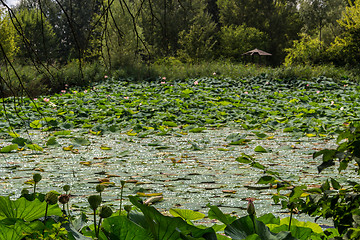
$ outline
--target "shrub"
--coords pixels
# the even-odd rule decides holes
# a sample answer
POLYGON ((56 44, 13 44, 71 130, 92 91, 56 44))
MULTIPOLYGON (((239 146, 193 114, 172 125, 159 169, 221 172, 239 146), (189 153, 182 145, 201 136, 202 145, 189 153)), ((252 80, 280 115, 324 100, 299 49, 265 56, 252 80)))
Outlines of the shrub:
POLYGON ((293 45, 292 48, 289 48, 285 50, 288 54, 285 58, 284 66, 288 66, 296 64, 307 64, 309 65, 316 64, 320 63, 323 57, 323 52, 321 51, 323 43, 318 40, 320 39, 316 38, 313 38, 310 36, 306 34, 300 34, 301 38, 302 39, 293 41, 293 45))

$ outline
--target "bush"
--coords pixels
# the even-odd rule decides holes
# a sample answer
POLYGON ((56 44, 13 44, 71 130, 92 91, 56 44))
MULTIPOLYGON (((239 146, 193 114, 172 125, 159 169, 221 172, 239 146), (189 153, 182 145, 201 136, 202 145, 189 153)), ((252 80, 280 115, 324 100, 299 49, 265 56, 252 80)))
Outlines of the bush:
POLYGON ((306 34, 301 34, 301 39, 299 40, 295 40, 292 47, 284 50, 288 53, 285 59, 284 65, 287 66, 299 64, 305 64, 309 65, 316 64, 320 63, 323 58, 323 51, 321 51, 323 43, 318 40, 320 39, 316 38, 313 38, 310 36, 306 34))
POLYGON ((45 67, 44 65, 38 66, 28 65, 24 66, 18 65, 13 65, 14 69, 9 66, 7 67, 2 67, 0 71, 0 75, 3 81, 1 81, 0 92, 2 97, 15 96, 27 96, 31 97, 58 92, 64 88, 65 84, 72 86, 86 86, 90 85, 94 82, 102 81, 106 75, 105 67, 98 62, 81 64, 81 69, 78 61, 74 61, 58 69, 54 67, 45 67))

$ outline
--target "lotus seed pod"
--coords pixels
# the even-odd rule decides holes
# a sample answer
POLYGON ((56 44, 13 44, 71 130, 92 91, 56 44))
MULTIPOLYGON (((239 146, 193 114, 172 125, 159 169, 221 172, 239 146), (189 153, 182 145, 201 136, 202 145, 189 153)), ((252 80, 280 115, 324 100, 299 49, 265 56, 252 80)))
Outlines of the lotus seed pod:
POLYGON ((45 200, 48 204, 53 205, 57 203, 58 199, 58 195, 55 191, 51 191, 47 193, 45 197, 45 200))
POLYGON ((126 182, 127 181, 121 180, 120 182, 122 187, 124 187, 124 186, 126 182))
POLYGON ((25 188, 23 190, 22 188, 21 195, 24 195, 29 194, 29 190, 25 188))
POLYGON ((39 173, 35 173, 33 176, 33 179, 35 183, 38 183, 42 178, 42 177, 39 173))
POLYGON ((64 191, 67 192, 70 190, 70 185, 64 185, 63 188, 64 191))
POLYGON ((102 201, 102 198, 98 195, 91 195, 93 196, 89 196, 88 201, 92 210, 96 210, 100 205, 102 201))
POLYGON ((110 217, 113 213, 113 212, 110 207, 107 206, 103 206, 100 208, 99 215, 102 218, 106 218, 110 217))
POLYGON ((103 192, 105 188, 105 186, 100 184, 96 186, 96 191, 99 192, 103 192))
POLYGON ((125 205, 124 207, 125 211, 129 213, 131 211, 132 207, 131 205, 125 205))
POLYGON ((64 204, 68 203, 70 199, 70 195, 68 194, 61 194, 58 199, 60 203, 64 204))

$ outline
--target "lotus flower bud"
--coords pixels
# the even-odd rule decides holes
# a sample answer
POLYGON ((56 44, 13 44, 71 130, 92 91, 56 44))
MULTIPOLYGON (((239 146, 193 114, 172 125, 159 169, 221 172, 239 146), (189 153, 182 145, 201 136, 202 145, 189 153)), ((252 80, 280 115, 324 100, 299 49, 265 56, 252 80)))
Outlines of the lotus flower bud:
POLYGON ((129 213, 131 211, 132 207, 131 205, 125 205, 124 208, 127 213, 129 213))
POLYGON ((65 204, 69 202, 70 198, 69 194, 61 194, 58 199, 60 203, 65 204))
POLYGON ((255 215, 255 207, 253 203, 253 200, 255 199, 251 198, 246 199, 248 200, 248 202, 247 211, 249 215, 255 215))
POLYGON ((102 218, 106 218, 110 217, 113 213, 113 212, 110 207, 106 206, 102 206, 99 211, 99 216, 102 218))
POLYGON ((33 179, 35 183, 38 183, 42 178, 42 177, 39 173, 35 173, 33 176, 33 179))
POLYGON ((98 195, 91 195, 93 196, 89 196, 88 201, 90 205, 91 209, 95 211, 100 205, 102 201, 102 198, 98 195))
POLYGON ((104 191, 105 187, 106 186, 100 184, 96 186, 96 191, 100 193, 104 191))
POLYGON ((48 204, 53 205, 57 203, 58 199, 58 195, 55 191, 52 191, 48 192, 45 196, 45 200, 48 204))
POLYGON ((70 186, 68 185, 64 185, 63 188, 64 191, 67 192, 70 190, 70 186))

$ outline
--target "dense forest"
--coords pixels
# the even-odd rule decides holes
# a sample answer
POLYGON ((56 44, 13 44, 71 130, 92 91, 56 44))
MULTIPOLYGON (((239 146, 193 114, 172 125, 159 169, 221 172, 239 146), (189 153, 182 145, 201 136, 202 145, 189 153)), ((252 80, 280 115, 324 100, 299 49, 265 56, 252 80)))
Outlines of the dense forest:
MULTIPOLYGON (((73 64, 81 68, 87 63, 103 65, 109 71, 139 64, 184 62, 194 64, 202 62, 219 61, 241 62, 247 59, 241 54, 256 47, 273 54, 264 60, 271 66, 305 64, 313 65, 320 64, 329 64, 352 67, 358 66, 360 62, 360 0, 334 0, 330 1, 320 0, 250 0, 246 1, 228 0, 83 0, 76 1, 66 0, 22 0, 14 7, 8 6, 5 0, 0 0, 0 66, 7 68, 14 65, 21 66, 36 65, 40 72, 49 72, 53 79, 55 74, 48 69, 73 64)), ((1 78, 4 83, 7 75, 3 73, 1 78)))

